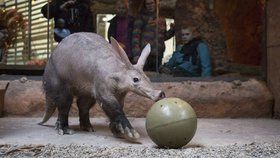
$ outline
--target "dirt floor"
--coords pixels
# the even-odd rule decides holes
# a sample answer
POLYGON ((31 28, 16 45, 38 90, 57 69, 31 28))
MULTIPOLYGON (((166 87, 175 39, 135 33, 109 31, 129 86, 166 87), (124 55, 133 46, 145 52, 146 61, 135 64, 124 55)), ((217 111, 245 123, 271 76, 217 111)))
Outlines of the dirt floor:
POLYGON ((198 119, 198 128, 195 136, 191 142, 181 149, 161 149, 157 148, 147 135, 145 128, 145 118, 130 118, 131 123, 139 132, 142 136, 140 140, 141 144, 132 144, 122 139, 114 138, 108 128, 108 123, 107 119, 101 118, 93 118, 92 123, 97 131, 93 133, 84 132, 79 130, 78 118, 70 118, 70 126, 77 131, 74 135, 69 135, 59 136, 54 129, 55 118, 53 118, 44 126, 40 126, 35 123, 40 122, 40 118, 15 118, 8 117, 0 119, 0 157, 280 157, 280 120, 264 119, 198 119))

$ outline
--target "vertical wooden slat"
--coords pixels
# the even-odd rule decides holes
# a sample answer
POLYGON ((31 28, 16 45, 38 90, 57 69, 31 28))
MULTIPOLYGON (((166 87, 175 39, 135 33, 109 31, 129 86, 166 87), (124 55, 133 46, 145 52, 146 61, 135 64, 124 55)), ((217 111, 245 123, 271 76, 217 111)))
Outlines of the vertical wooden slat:
POLYGON ((31 20, 32 12, 32 8, 31 10, 32 6, 32 2, 33 1, 29 0, 28 7, 29 11, 28 12, 28 21, 29 25, 28 36, 29 41, 28 44, 28 57, 29 61, 31 58, 30 54, 32 53, 31 42, 32 41, 31 37, 32 31, 31 33, 32 29, 31 31, 32 21, 31 22, 32 18, 31 20))
MULTIPOLYGON (((17 52, 17 41, 15 44, 15 51, 14 56, 15 54, 14 59, 15 57, 14 61, 15 59, 15 65, 17 65, 17 54, 16 56, 17 52)), ((17 0, 15 0, 15 9, 19 9, 16 7, 18 7, 17 4, 17 0)), ((16 41, 18 37, 16 35, 16 41)))
MULTIPOLYGON (((49 25, 49 20, 48 20, 47 24, 47 42, 48 40, 47 44, 48 42, 47 49, 47 59, 49 59, 49 45, 50 47, 49 43, 50 35, 49 37, 50 32, 49 34, 50 28, 49 30, 50 23, 49 25)), ((47 9, 47 20, 48 18, 49 19, 49 4, 46 6, 48 6, 47 9)))

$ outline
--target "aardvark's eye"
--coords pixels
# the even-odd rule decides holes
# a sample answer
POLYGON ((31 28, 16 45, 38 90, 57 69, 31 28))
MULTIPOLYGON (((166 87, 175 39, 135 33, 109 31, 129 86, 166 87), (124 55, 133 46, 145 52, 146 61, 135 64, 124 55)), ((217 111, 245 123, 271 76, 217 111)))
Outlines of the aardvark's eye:
POLYGON ((133 78, 133 82, 135 83, 139 82, 139 79, 137 78, 133 78))

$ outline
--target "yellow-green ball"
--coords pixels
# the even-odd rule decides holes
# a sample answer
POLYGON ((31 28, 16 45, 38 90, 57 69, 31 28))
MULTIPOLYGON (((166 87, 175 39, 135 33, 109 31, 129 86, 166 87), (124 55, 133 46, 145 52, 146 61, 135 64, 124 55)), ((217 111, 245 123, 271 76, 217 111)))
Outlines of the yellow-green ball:
POLYGON ((166 98, 161 100, 160 100, 153 105, 147 114, 146 121, 146 129, 149 136, 155 144, 156 143, 159 147, 168 148, 180 148, 184 146, 189 143, 195 134, 197 127, 197 118, 195 112, 191 106, 183 100, 178 98, 166 98))

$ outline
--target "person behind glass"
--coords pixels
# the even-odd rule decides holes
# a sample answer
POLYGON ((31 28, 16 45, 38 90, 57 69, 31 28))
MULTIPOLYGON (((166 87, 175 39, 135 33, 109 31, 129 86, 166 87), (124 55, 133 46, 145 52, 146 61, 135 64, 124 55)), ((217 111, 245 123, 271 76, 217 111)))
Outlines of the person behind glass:
POLYGON ((137 62, 138 59, 141 54, 140 54, 142 49, 144 48, 147 43, 151 43, 151 52, 148 58, 144 67, 145 72, 146 71, 156 71, 157 69, 162 63, 163 54, 165 50, 165 43, 163 43, 174 35, 174 24, 171 25, 171 29, 167 31, 166 28, 166 23, 165 19, 161 17, 157 17, 157 8, 158 3, 157 0, 144 0, 138 16, 136 18, 134 24, 132 39, 132 50, 134 58, 134 62, 137 62))
POLYGON ((186 27, 181 30, 181 37, 183 44, 183 45, 178 46, 177 51, 175 51, 169 61, 162 67, 161 68, 161 72, 166 73, 170 73, 176 76, 198 77, 207 77, 211 76, 212 70, 210 53, 207 45, 198 34, 198 33, 194 27, 186 27))
POLYGON ((61 42, 63 39, 71 34, 69 29, 65 28, 65 21, 62 19, 58 19, 57 26, 54 30, 54 38, 56 42, 61 42))
POLYGON ((110 37, 114 37, 124 49, 130 61, 132 62, 132 52, 131 47, 132 35, 132 31, 133 27, 134 19, 132 16, 128 15, 129 8, 128 1, 126 0, 118 0, 116 3, 116 16, 112 18, 109 22, 110 22, 110 25, 108 31, 108 38, 110 41, 110 37))
POLYGON ((88 0, 54 0, 46 4, 41 8, 41 12, 45 18, 51 19, 54 18, 55 24, 55 28, 57 28, 59 23, 58 19, 63 19, 65 22, 65 28, 69 29, 71 33, 80 32, 92 32, 94 31, 93 22, 92 23, 93 17, 89 7, 90 5, 90 1, 88 0), (49 11, 48 13, 48 9, 49 7, 49 11))

